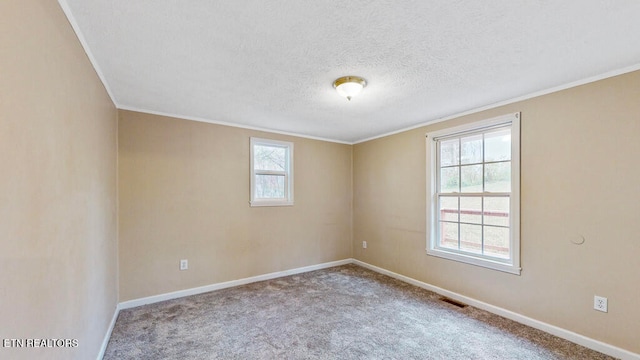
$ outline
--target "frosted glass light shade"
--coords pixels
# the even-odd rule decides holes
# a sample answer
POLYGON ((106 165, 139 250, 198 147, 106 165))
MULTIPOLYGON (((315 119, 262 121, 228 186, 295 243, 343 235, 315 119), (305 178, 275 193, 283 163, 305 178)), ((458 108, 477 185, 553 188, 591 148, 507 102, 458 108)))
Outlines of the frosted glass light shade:
POLYGON ((333 85, 340 96, 346 97, 349 101, 354 96, 358 95, 363 89, 366 85, 366 81, 360 77, 354 76, 346 76, 338 79, 334 81, 333 85))

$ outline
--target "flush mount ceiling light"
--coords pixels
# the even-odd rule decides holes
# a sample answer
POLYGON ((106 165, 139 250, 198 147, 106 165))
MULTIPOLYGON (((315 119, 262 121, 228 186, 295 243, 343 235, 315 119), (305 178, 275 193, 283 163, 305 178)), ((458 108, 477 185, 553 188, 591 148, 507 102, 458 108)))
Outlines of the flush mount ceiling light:
POLYGON ((341 96, 346 97, 350 101, 352 97, 358 95, 363 89, 366 85, 366 81, 362 78, 357 76, 346 76, 336 79, 333 83, 333 85, 336 90, 341 96))

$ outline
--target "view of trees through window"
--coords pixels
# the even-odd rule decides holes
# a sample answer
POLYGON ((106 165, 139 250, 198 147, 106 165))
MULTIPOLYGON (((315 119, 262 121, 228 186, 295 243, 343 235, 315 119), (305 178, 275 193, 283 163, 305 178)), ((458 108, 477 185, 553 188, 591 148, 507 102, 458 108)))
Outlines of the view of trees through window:
POLYGON ((254 145, 254 152, 255 189, 255 197, 266 199, 283 199, 286 195, 285 191, 286 187, 285 181, 287 166, 287 147, 263 145, 254 145))
POLYGON ((511 128, 504 128, 471 135, 439 140, 438 146, 439 168, 438 203, 439 247, 474 253, 492 257, 509 259, 510 253, 510 239, 509 218, 511 183, 511 128))

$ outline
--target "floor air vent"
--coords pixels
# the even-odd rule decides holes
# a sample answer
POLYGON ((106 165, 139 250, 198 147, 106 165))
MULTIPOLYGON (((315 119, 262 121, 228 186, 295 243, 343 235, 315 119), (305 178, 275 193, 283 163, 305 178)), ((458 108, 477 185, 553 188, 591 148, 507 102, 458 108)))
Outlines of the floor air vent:
POLYGON ((439 300, 450 304, 460 308, 464 308, 468 306, 468 305, 457 301, 446 297, 441 297, 439 300))

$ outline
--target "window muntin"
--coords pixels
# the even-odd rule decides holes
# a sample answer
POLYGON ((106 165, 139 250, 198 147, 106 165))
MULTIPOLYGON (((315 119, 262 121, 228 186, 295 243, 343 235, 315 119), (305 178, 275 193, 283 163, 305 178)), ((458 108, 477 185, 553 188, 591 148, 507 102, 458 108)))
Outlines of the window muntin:
POLYGON ((519 274, 519 113, 428 134, 427 139, 429 190, 430 188, 428 254, 519 274))
POLYGON ((293 205, 293 143, 256 138, 252 137, 250 141, 251 145, 251 206, 280 206, 293 205))

